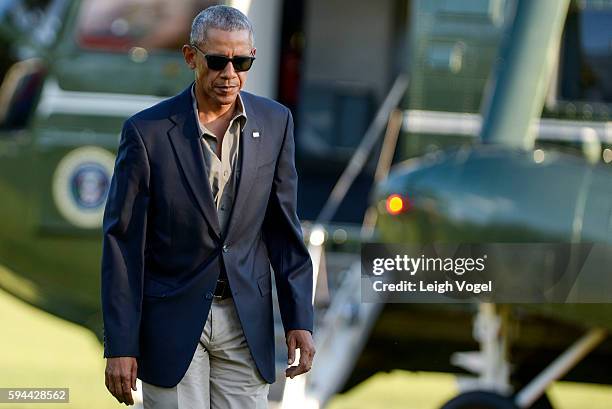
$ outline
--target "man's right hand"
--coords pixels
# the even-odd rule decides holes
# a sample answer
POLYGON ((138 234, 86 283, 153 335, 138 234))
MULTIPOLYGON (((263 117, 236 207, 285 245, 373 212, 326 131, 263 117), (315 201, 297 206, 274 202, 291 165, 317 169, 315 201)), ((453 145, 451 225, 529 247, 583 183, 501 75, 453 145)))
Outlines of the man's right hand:
POLYGON ((137 362, 135 357, 112 357, 107 359, 105 374, 105 383, 107 388, 110 392, 120 403, 124 403, 127 405, 133 405, 134 403, 130 389, 136 391, 137 367, 137 362))

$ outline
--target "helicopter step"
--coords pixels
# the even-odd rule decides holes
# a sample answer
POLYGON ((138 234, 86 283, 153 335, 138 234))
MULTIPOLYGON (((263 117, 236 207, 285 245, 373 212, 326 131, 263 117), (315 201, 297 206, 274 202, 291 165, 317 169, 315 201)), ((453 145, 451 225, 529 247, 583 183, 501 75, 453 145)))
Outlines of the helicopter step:
POLYGON ((322 310, 318 308, 319 317, 315 332, 315 341, 317 349, 311 372, 301 377, 285 380, 281 403, 279 408, 289 408, 306 409, 323 407, 330 397, 341 390, 353 369, 356 361, 381 310, 383 303, 361 303, 360 296, 360 260, 355 260, 349 269, 341 273, 342 278, 331 302, 328 307, 322 310))

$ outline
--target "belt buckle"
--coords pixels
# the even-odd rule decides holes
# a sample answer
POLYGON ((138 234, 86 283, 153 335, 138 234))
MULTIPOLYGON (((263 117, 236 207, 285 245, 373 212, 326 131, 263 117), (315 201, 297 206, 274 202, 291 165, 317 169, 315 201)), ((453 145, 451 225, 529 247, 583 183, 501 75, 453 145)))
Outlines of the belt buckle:
POLYGON ((215 291, 216 294, 217 292, 217 288, 221 288, 218 292, 220 293, 220 295, 214 294, 213 297, 218 298, 216 299, 221 300, 224 298, 227 286, 227 281, 225 280, 217 280, 217 285, 215 291))

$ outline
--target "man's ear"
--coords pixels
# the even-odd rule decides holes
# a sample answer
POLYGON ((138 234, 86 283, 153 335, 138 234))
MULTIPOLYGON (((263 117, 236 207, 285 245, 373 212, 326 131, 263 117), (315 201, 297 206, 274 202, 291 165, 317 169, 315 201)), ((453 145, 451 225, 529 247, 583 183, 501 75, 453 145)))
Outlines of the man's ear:
POLYGON ((251 54, 254 58, 256 53, 256 49, 254 46, 251 51, 251 54))
POLYGON ((184 54, 184 59, 188 67, 193 70, 196 66, 195 62, 195 58, 196 54, 193 49, 190 45, 185 44, 182 48, 183 56, 184 54))

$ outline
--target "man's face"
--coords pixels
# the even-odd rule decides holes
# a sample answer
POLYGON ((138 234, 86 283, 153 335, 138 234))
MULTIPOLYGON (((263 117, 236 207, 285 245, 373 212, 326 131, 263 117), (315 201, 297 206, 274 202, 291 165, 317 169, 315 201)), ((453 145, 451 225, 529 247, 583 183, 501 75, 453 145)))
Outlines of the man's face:
POLYGON ((233 104, 247 79, 247 71, 236 72, 231 62, 227 64, 222 70, 214 70, 209 67, 203 54, 223 55, 230 58, 236 56, 254 56, 256 50, 252 46, 248 30, 234 31, 226 31, 212 28, 208 30, 205 43, 196 45, 203 51, 201 52, 190 46, 183 46, 183 51, 187 64, 195 71, 196 79, 196 84, 209 106, 214 108, 233 104))

